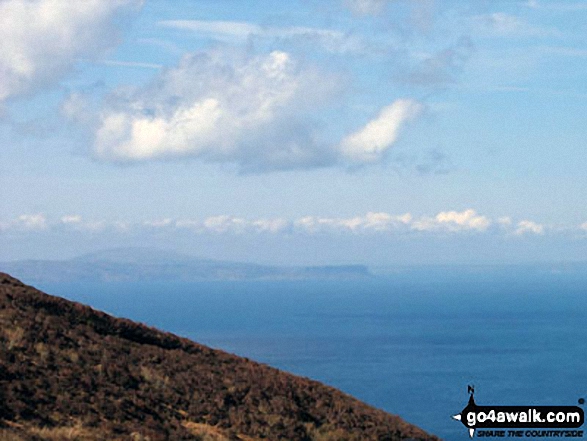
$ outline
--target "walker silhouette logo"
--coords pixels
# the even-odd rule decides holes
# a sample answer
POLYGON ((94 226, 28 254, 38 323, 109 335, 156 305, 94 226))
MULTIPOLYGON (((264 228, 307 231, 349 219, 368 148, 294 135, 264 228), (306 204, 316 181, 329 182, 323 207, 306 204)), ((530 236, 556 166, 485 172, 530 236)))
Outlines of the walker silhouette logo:
POLYGON ((468 430, 471 438, 477 433, 477 437, 507 437, 546 438, 553 437, 576 438, 583 437, 583 430, 571 430, 580 428, 584 422, 584 410, 577 406, 480 406, 475 403, 473 386, 468 386, 469 400, 467 405, 460 413, 453 416, 454 419, 460 421, 468 430))

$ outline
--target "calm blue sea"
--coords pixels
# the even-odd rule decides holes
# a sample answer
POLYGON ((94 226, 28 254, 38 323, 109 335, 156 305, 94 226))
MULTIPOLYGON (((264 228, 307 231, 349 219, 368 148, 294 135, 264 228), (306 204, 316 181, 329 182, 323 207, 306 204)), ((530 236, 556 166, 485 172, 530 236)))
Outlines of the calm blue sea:
POLYGON ((375 406, 396 414, 447 440, 467 440, 465 427, 450 418, 464 407, 468 398, 466 385, 475 384, 477 404, 516 405, 576 405, 578 398, 587 397, 587 276, 583 273, 511 268, 507 270, 452 271, 448 268, 410 271, 364 280, 219 282, 175 283, 46 284, 40 287, 48 292, 86 303, 115 315, 128 317, 224 350, 241 355, 330 384, 375 406))

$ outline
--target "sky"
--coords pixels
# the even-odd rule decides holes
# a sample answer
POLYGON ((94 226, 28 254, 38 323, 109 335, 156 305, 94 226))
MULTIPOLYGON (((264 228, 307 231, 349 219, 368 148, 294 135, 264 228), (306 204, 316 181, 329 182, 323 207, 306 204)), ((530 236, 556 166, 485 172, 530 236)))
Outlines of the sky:
POLYGON ((506 264, 587 260, 587 115, 587 1, 300 0, 291 2, 218 0, 85 0, 0 0, 0 260, 63 259, 106 248, 143 246, 164 248, 208 258, 282 264, 365 264, 375 266, 411 264, 506 264))

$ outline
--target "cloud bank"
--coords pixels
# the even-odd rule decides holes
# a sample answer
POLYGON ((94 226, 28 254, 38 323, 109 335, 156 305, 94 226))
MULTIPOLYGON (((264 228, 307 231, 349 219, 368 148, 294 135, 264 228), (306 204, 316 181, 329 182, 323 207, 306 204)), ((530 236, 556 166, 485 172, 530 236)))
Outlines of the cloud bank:
MULTIPOLYGON (((138 223, 125 221, 88 220, 77 214, 68 214, 61 217, 56 221, 50 221, 42 213, 21 215, 12 220, 0 223, 0 232, 11 232, 36 231, 57 229, 91 233, 107 231, 126 232, 134 230, 167 231, 187 230, 199 234, 318 234, 430 234, 437 235, 474 234, 494 234, 514 237, 527 235, 540 236, 555 230, 537 222, 525 219, 514 223, 510 217, 489 218, 473 209, 467 209, 462 211, 443 211, 433 216, 415 216, 411 213, 395 214, 384 212, 370 212, 350 217, 302 216, 292 219, 282 217, 266 218, 268 217, 250 218, 225 214, 198 219, 184 218, 177 219, 169 218, 146 220, 138 223)), ((587 230, 587 222, 575 228, 566 231, 587 230)))
POLYGON ((248 22, 207 20, 165 20, 157 23, 163 27, 187 31, 201 36, 228 43, 245 42, 252 38, 266 40, 280 40, 303 42, 315 44, 329 52, 337 53, 360 52, 365 49, 364 44, 360 39, 351 34, 332 29, 326 29, 301 26, 288 26, 284 27, 268 26, 262 26, 248 22))

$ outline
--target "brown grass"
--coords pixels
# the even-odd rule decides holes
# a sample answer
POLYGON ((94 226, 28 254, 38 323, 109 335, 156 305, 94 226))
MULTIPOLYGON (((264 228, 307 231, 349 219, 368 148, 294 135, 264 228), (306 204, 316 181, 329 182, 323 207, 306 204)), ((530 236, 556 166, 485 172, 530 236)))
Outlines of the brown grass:
POLYGON ((0 428, 1 441, 231 441, 235 440, 346 441, 396 441, 410 439, 417 441, 433 441, 437 439, 398 417, 373 408, 335 389, 305 378, 298 377, 125 319, 118 319, 79 304, 47 295, 0 272, 0 428))
POLYGON ((190 421, 182 422, 182 426, 186 428, 190 433, 198 437, 202 441, 230 441, 225 431, 217 427, 212 426, 205 424, 199 423, 195 423, 190 421))

